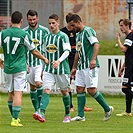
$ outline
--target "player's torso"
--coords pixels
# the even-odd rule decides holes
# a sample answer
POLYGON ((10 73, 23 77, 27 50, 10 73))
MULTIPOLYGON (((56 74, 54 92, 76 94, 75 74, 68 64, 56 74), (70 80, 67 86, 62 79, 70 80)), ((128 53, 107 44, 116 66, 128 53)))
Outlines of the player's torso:
MULTIPOLYGON (((47 36, 46 37, 44 41, 45 46, 46 56, 47 57, 49 61, 49 65, 45 67, 45 71, 56 74, 65 74, 70 73, 68 61, 66 58, 65 60, 61 62, 60 66, 56 69, 53 69, 52 66, 52 62, 60 58, 64 51, 63 48, 63 37, 61 33, 59 31, 58 33, 53 35, 54 34, 50 34, 47 36)), ((66 40, 66 42, 68 41, 69 43, 69 40, 66 40)))
POLYGON ((25 70, 26 70, 26 53, 27 49, 25 45, 24 46, 25 37, 26 35, 24 31, 20 29, 15 27, 12 27, 8 29, 3 32, 2 33, 2 41, 3 39, 2 45, 4 53, 4 71, 7 73, 14 73, 19 72, 25 70))
MULTIPOLYGON (((27 29, 25 28, 24 30, 28 32, 30 35, 34 45, 37 50, 41 53, 42 53, 42 47, 43 41, 43 37, 48 34, 48 31, 44 29, 45 27, 42 28, 41 24, 40 26, 39 24, 38 28, 37 28, 34 30, 30 29, 30 27, 27 27, 27 29)), ((31 66, 36 66, 41 64, 43 62, 41 60, 35 57, 29 52, 27 54, 27 61, 30 67, 31 66)))

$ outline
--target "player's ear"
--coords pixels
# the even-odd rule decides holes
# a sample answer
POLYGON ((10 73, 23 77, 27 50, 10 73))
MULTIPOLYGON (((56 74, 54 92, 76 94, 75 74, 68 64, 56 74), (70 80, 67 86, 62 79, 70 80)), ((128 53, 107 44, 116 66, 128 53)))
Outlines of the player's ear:
POLYGON ((20 21, 21 25, 23 21, 23 20, 22 18, 20 21))

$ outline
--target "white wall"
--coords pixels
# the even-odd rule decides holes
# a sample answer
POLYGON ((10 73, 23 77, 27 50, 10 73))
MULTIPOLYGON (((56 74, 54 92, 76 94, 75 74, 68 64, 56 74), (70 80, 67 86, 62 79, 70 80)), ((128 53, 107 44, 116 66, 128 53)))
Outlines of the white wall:
MULTIPOLYGON (((121 93, 121 89, 122 77, 119 77, 118 75, 118 71, 120 67, 124 62, 124 56, 113 56, 107 55, 109 56, 98 56, 99 62, 100 62, 99 79, 98 86, 98 90, 105 93, 116 94, 121 93)), ((3 70, 0 69, 0 91, 5 91, 5 88, 2 86, 5 84, 4 79, 3 70)), ((75 88, 75 82, 73 81, 71 86, 72 90, 72 92, 76 93, 75 88)), ((54 91, 52 92, 56 92, 58 93, 59 91, 52 90, 54 91)), ((29 91, 29 85, 28 87, 28 93, 29 91)), ((0 56, 1 58, 1 54, 0 56)))

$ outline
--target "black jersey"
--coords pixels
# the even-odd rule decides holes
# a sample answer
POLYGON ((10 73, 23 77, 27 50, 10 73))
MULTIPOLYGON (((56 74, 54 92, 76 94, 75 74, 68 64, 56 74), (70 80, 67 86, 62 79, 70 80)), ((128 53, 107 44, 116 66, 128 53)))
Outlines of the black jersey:
POLYGON ((127 47, 127 51, 125 53, 125 72, 123 81, 123 85, 127 86, 131 86, 132 85, 133 87, 133 32, 130 32, 125 39, 124 43, 124 47, 125 45, 127 47))
POLYGON ((66 27, 64 27, 61 29, 60 30, 68 35, 71 47, 72 46, 76 46, 76 32, 73 30, 69 31, 66 27))

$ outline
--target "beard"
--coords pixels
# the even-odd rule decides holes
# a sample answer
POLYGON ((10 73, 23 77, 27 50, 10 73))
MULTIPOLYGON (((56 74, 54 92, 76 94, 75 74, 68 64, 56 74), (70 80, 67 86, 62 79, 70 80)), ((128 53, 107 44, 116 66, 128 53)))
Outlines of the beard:
POLYGON ((34 28, 35 26, 36 28, 37 23, 37 21, 34 25, 29 23, 30 27, 34 28))

